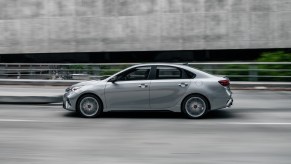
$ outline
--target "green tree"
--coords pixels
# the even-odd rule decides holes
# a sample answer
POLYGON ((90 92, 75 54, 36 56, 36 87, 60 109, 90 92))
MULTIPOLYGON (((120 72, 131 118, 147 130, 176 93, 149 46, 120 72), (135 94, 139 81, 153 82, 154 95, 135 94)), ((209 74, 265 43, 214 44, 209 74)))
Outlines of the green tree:
POLYGON ((275 52, 266 52, 261 55, 257 60, 259 62, 291 62, 291 53, 287 53, 283 51, 277 51, 275 52))
MULTIPOLYGON (((275 76, 273 77, 260 78, 259 80, 270 81, 291 81, 291 78, 285 76, 291 76, 291 65, 287 64, 268 64, 264 65, 258 65, 258 69, 259 69, 258 75, 263 76, 275 76)), ((275 52, 266 52, 261 55, 257 60, 257 62, 291 62, 291 53, 289 53, 282 51, 277 51, 275 52)))

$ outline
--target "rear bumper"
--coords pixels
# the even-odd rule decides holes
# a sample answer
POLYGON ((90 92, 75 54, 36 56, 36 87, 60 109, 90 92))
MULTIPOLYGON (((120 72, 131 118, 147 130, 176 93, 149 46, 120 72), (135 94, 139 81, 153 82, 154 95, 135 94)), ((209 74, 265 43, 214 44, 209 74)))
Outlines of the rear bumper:
POLYGON ((233 105, 233 99, 231 97, 227 102, 226 107, 229 107, 233 105))

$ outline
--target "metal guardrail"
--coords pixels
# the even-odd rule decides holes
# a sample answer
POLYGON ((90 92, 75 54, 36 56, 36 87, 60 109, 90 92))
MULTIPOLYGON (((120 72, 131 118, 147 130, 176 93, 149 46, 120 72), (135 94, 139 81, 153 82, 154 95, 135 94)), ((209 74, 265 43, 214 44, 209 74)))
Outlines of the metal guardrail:
MULTIPOLYGON (((125 68, 132 65, 139 64, 141 63, 0 63, 0 79, 48 79, 57 80, 55 79, 64 80, 80 80, 99 79, 108 76, 125 68)), ((282 81, 291 82, 291 62, 204 62, 202 63, 187 63, 189 66, 194 67, 213 74, 221 75, 225 75, 229 77, 232 81, 282 81)), ((175 63, 178 64, 185 64, 183 63, 175 63)))

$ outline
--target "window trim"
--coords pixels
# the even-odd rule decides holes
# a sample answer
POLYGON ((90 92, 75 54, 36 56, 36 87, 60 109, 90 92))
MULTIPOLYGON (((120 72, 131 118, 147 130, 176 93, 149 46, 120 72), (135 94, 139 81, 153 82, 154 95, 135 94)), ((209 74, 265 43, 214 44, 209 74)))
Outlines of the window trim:
POLYGON ((179 67, 173 66, 169 65, 171 66, 165 65, 155 65, 153 66, 152 66, 150 77, 151 80, 172 80, 187 79, 194 79, 196 76, 196 74, 190 71, 188 71, 194 74, 194 77, 192 78, 188 78, 187 74, 186 73, 187 70, 184 69, 179 67), (157 72, 157 67, 170 67, 178 69, 180 71, 181 71, 182 76, 180 77, 182 78, 170 79, 160 79, 156 78, 157 72))
POLYGON ((117 76, 117 82, 133 81, 137 81, 150 80, 150 76, 152 71, 152 67, 150 66, 137 66, 139 67, 135 67, 120 73, 120 74, 115 75, 117 76), (129 74, 135 71, 131 71, 133 70, 138 70, 136 69, 144 67, 149 67, 149 71, 150 70, 146 79, 132 80, 120 80, 121 76, 122 76, 123 78, 124 74, 129 74))
MULTIPOLYGON (((183 79, 183 71, 180 69, 175 67, 167 66, 157 66, 155 79, 160 80, 164 80, 171 79, 169 80, 174 79, 183 79), (164 69, 163 68, 167 68, 165 69, 167 73, 169 70, 169 72, 174 71, 176 74, 176 71, 179 71, 178 77, 174 77, 174 74, 173 77, 169 77, 168 79, 167 74, 165 78, 161 77, 161 74, 160 73, 164 71, 160 71, 164 69), (157 68, 159 67, 163 69, 161 69, 157 68)), ((170 74, 169 76, 171 76, 170 74)))

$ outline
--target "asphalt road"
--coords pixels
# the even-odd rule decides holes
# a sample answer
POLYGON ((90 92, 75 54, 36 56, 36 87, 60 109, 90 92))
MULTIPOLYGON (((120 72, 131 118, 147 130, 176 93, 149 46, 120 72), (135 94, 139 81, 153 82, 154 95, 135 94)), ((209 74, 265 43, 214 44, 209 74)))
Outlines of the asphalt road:
POLYGON ((81 164, 94 163, 109 164, 113 163, 124 164, 149 164, 154 163, 171 164, 216 163, 279 164, 290 164, 291 160, 291 92, 251 91, 234 91, 235 105, 230 109, 220 110, 211 112, 205 119, 194 120, 186 119, 179 113, 161 112, 113 112, 104 114, 102 118, 94 119, 79 118, 76 114, 63 110, 59 104, 47 105, 0 105, 0 163, 7 164, 19 163, 24 164, 81 164))

